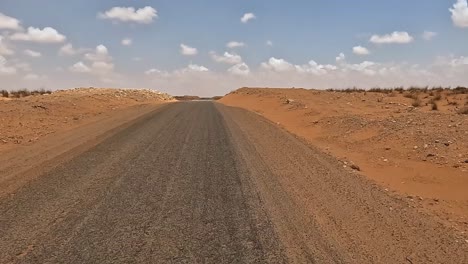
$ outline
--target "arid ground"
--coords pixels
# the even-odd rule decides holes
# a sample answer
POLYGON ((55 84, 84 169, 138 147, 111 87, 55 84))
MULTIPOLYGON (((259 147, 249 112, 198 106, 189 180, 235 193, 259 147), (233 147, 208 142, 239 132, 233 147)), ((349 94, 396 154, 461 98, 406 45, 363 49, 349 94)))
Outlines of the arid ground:
POLYGON ((240 89, 217 101, 201 100, 180 102, 165 94, 147 90, 89 89, 84 88, 0 101, 0 263, 385 263, 468 263, 467 213, 468 139, 467 115, 463 114, 467 95, 456 91, 344 92, 295 89, 240 89))
POLYGON ((468 113, 468 93, 467 89, 443 91, 437 90, 389 91, 381 90, 376 92, 354 91, 327 91, 296 89, 243 88, 230 93, 220 101, 224 104, 248 109, 272 121, 278 126, 306 140, 323 151, 340 159, 344 167, 366 176, 378 183, 390 192, 395 192, 407 198, 415 207, 427 210, 435 214, 448 225, 457 227, 464 232, 468 231, 468 113), (433 109, 433 104, 437 105, 437 109, 433 109))

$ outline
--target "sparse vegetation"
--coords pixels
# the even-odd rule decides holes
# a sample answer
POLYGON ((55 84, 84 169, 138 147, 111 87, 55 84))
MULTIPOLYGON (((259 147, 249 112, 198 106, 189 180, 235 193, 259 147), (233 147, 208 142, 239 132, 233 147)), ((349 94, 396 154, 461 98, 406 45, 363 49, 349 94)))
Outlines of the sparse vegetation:
POLYGON ((413 100, 412 102, 412 106, 415 107, 420 107, 422 105, 422 101, 416 96, 413 100))
POLYGON ((9 92, 5 90, 0 90, 2 97, 20 98, 29 96, 34 95, 38 95, 51 94, 52 92, 53 91, 43 89, 35 90, 30 91, 26 89, 22 89, 18 90, 12 91, 9 92))
POLYGON ((468 107, 465 107, 461 109, 457 112, 460 114, 468 115, 468 107))

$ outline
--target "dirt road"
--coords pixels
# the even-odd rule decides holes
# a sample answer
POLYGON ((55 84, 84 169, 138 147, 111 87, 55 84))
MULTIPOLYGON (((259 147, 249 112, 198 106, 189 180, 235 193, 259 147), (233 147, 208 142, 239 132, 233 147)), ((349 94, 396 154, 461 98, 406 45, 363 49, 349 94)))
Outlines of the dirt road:
POLYGON ((210 102, 188 102, 167 105, 141 119, 98 144, 48 170, 12 193, 0 198, 0 263, 299 263, 468 263, 468 243, 463 235, 438 223, 430 217, 416 212, 409 202, 388 193, 362 177, 345 170, 339 162, 281 130, 256 114, 210 102))

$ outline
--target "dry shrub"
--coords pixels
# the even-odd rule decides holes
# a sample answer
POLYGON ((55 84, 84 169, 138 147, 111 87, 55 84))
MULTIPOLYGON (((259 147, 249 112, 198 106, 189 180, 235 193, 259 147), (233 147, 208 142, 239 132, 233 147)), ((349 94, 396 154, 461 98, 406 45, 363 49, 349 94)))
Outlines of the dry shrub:
POLYGON ((461 109, 457 112, 460 114, 468 115, 468 107, 465 107, 461 109))
POLYGON ((6 90, 0 90, 0 93, 2 97, 8 98, 9 96, 9 92, 6 90))
POLYGON ((422 105, 422 101, 418 98, 417 97, 413 100, 412 105, 414 107, 420 107, 422 105))

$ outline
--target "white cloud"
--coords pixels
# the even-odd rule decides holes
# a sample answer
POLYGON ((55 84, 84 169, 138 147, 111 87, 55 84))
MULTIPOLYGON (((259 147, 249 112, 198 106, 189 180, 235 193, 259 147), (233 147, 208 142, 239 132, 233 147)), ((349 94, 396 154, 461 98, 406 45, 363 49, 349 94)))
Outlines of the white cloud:
POLYGON ((203 66, 195 64, 189 64, 187 68, 184 70, 195 72, 208 72, 209 70, 209 69, 203 66))
POLYGON ((59 55, 64 56, 72 56, 77 54, 83 52, 83 50, 80 50, 74 49, 73 45, 70 43, 68 43, 61 47, 59 51, 59 55))
POLYGON ((335 61, 339 64, 344 63, 346 61, 346 57, 344 53, 340 53, 335 59, 335 61))
POLYGON ((465 66, 463 65, 468 65, 468 57, 467 57, 462 56, 457 58, 453 58, 450 60, 450 64, 452 67, 465 66))
POLYGON ((15 67, 8 65, 8 62, 5 57, 1 56, 0 57, 0 75, 12 75, 16 74, 17 70, 15 67))
POLYGON ((180 44, 180 53, 183 55, 189 56, 193 56, 199 53, 197 49, 184 44, 180 44))
POLYGON ((325 65, 319 64, 313 60, 312 60, 306 65, 297 65, 295 66, 296 70, 300 73, 311 73, 315 75, 324 75, 328 73, 330 72, 328 71, 333 71, 338 69, 336 66, 332 65, 325 65))
POLYGON ((40 28, 29 27, 26 33, 16 33, 10 36, 10 39, 14 40, 34 42, 41 43, 60 43, 65 41, 66 37, 53 28, 49 27, 45 27, 45 28, 41 30, 40 28))
POLYGON ((25 75, 23 79, 29 81, 34 81, 43 80, 47 79, 47 76, 43 75, 33 74, 35 73, 30 73, 26 75, 25 75))
POLYGON ((85 59, 91 61, 108 61, 112 60, 112 58, 109 54, 107 47, 101 44, 96 47, 94 53, 86 53, 85 55, 85 59))
POLYGON ((424 31, 422 35, 422 38, 428 41, 432 39, 438 35, 438 33, 436 32, 428 31, 424 31))
POLYGON ((454 7, 449 9, 449 10, 452 14, 451 18, 455 26, 460 27, 468 27, 468 4, 467 0, 457 0, 457 4, 456 2, 453 6, 454 7))
POLYGON ((93 73, 100 75, 105 75, 113 71, 114 69, 114 64, 109 62, 103 61, 95 61, 94 63, 93 61, 91 68, 93 73))
POLYGON ((5 40, 3 36, 0 36, 0 55, 13 55, 14 53, 14 52, 5 42, 5 40))
POLYGON ((256 18, 255 14, 251 13, 247 13, 243 15, 240 20, 241 20, 242 23, 246 23, 251 20, 253 19, 257 19, 256 18))
POLYGON ((152 68, 144 72, 145 75, 152 76, 159 76, 166 77, 170 76, 169 72, 160 70, 155 68, 152 68))
POLYGON ((375 70, 371 68, 376 65, 376 63, 369 61, 364 61, 364 62, 357 64, 350 64, 346 65, 346 68, 355 71, 360 72, 366 75, 372 76, 376 74, 378 72, 375 70))
POLYGON ((121 44, 125 46, 129 46, 132 45, 133 42, 132 39, 128 38, 126 38, 122 40, 121 43, 121 44))
POLYGON ((220 63, 233 64, 238 64, 242 63, 242 57, 236 54, 226 52, 221 56, 219 55, 214 52, 210 52, 211 58, 215 61, 220 63))
POLYGON ((294 65, 293 65, 285 60, 283 59, 278 59, 274 57, 271 57, 267 62, 263 62, 261 65, 262 68, 265 69, 274 71, 278 72, 282 72, 291 71, 295 69, 294 65))
POLYGON ((85 73, 89 73, 96 76, 100 78, 101 81, 107 83, 116 81, 115 78, 119 76, 114 72, 115 65, 112 63, 112 59, 106 46, 102 45, 98 45, 93 53, 86 53, 83 58, 91 62, 90 66, 80 61, 68 69, 73 72, 85 73))
POLYGON ((357 55, 369 55, 370 53, 370 52, 367 48, 360 46, 356 46, 354 47, 353 48, 353 53, 357 55))
POLYGON ((250 70, 249 66, 245 63, 241 62, 243 63, 241 63, 234 65, 227 70, 230 73, 234 75, 237 75, 246 76, 250 74, 250 70))
POLYGON ((40 57, 43 55, 39 52, 28 49, 27 48, 24 52, 24 54, 25 54, 31 57, 36 58, 40 57))
POLYGON ((146 75, 149 75, 161 73, 161 71, 157 69, 153 68, 151 69, 150 69, 144 72, 146 75))
POLYGON ((102 19, 106 19, 114 21, 128 22, 132 22, 144 24, 148 24, 152 22, 156 18, 158 17, 157 10, 149 6, 136 10, 134 7, 114 7, 107 11, 103 13, 98 13, 98 17, 102 19))
POLYGON ((23 29, 22 28, 20 25, 20 21, 18 19, 11 17, 10 17, 2 13, 0 13, 0 29, 19 30, 23 29))
POLYGON ((91 72, 91 69, 86 65, 82 62, 80 61, 71 66, 69 69, 71 72, 82 73, 87 73, 91 72))
POLYGON ((241 42, 232 41, 226 44, 227 49, 228 48, 232 48, 243 47, 245 46, 245 43, 241 42))
POLYGON ((405 32, 396 31, 392 33, 384 35, 374 35, 370 38, 370 42, 378 44, 393 44, 391 43, 398 44, 404 44, 412 42, 414 39, 409 33, 405 32))
POLYGON ((273 42, 271 40, 267 40, 266 43, 267 46, 273 46, 273 42))

